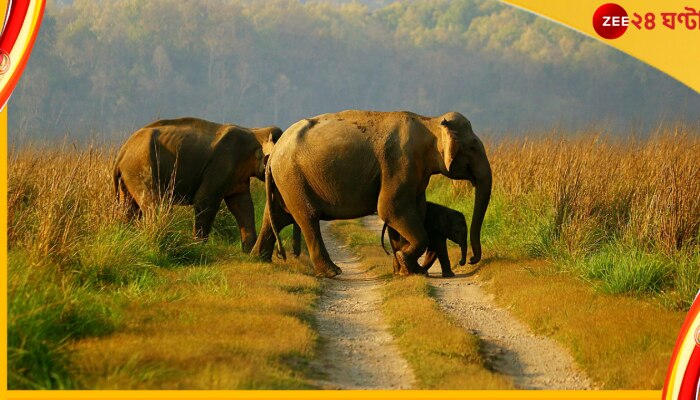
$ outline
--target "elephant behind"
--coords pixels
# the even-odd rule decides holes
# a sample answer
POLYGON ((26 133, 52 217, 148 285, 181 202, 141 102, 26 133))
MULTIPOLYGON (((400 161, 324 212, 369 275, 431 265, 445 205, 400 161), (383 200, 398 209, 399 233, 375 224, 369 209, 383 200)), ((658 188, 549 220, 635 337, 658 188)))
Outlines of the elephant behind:
POLYGON ((490 165, 482 141, 474 134, 470 121, 459 113, 451 112, 435 117, 427 117, 408 112, 382 112, 349 110, 298 121, 287 129, 273 149, 266 170, 267 202, 260 234, 252 253, 264 260, 270 261, 277 236, 277 230, 296 221, 301 228, 316 274, 330 277, 342 272, 330 258, 321 237, 319 221, 357 218, 376 213, 407 242, 396 254, 397 259, 406 273, 421 273, 417 260, 427 247, 428 235, 424 226, 426 202, 425 191, 431 176, 439 173, 453 179, 467 179, 475 185, 475 203, 470 231, 473 255, 469 262, 476 263, 481 259, 480 229, 490 200, 492 181, 490 165))
MULTIPOLYGON (((426 209, 425 228, 428 234, 428 243, 424 261, 421 266, 426 274, 437 258, 440 263, 443 277, 451 277, 455 276, 452 270, 446 243, 447 238, 461 247, 460 265, 466 264, 468 228, 465 217, 461 212, 432 202, 426 202, 426 209)), ((389 240, 394 254, 400 249, 403 244, 397 233, 389 240)), ((382 227, 381 240, 382 248, 388 253, 384 245, 384 236, 387 226, 386 222, 382 227)), ((399 273, 400 266, 394 256, 394 274, 399 273)))
POLYGON ((264 181, 265 162, 274 144, 283 132, 277 127, 254 128, 250 129, 230 124, 219 124, 195 118, 182 118, 156 121, 135 132, 124 144, 117 155, 113 176, 117 197, 128 204, 130 216, 135 217, 165 200, 182 205, 193 205, 195 213, 195 237, 206 239, 223 199, 239 225, 243 250, 249 252, 256 239, 254 208, 249 186, 251 176, 264 181))

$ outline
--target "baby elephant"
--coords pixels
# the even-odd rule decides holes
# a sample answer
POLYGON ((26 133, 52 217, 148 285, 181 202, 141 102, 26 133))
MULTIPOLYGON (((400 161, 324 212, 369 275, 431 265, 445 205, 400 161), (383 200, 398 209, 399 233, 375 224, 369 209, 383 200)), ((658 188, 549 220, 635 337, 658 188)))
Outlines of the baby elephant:
MULTIPOLYGON (((437 258, 441 265, 443 277, 451 277, 455 276, 452 270, 447 249, 446 238, 461 246, 461 257, 459 264, 463 266, 466 262, 468 228, 463 214, 458 211, 435 203, 427 202, 425 225, 429 240, 424 260, 422 264, 423 272, 426 274, 437 258)), ((395 232, 390 227, 390 243, 394 254, 400 249, 405 241, 395 232)), ((386 222, 382 228, 381 245, 387 253, 384 243, 384 234, 387 227, 386 222)), ((398 262, 394 256, 394 273, 399 273, 399 266, 398 262)))

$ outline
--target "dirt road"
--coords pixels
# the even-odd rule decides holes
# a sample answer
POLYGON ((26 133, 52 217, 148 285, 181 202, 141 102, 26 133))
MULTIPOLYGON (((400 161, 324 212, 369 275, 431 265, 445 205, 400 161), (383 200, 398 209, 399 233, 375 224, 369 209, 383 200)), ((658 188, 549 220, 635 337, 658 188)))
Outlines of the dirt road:
MULTIPOLYGON (((506 310, 496 305, 492 296, 483 290, 477 276, 459 274, 454 278, 441 278, 439 263, 435 263, 431 270, 430 285, 434 287, 437 300, 441 307, 446 312, 466 330, 479 336, 483 344, 482 350, 491 368, 511 378, 517 389, 592 389, 590 381, 579 369, 572 358, 563 347, 550 338, 533 335, 525 325, 506 310)), ((380 234, 382 223, 377 216, 363 218, 362 223, 370 231, 380 234)))
POLYGON ((382 281, 378 280, 364 268, 358 258, 330 232, 326 223, 322 223, 322 235, 331 257, 344 272, 336 278, 325 280, 322 295, 318 304, 316 318, 318 332, 321 338, 319 357, 312 367, 321 378, 315 382, 324 388, 334 389, 411 389, 415 379, 412 371, 394 343, 380 308, 382 281))
POLYGON ((564 348, 550 338, 533 335, 525 325, 514 317, 506 310, 496 306, 491 295, 487 294, 474 278, 461 275, 447 280, 436 274, 429 282, 435 289, 436 296, 440 306, 467 330, 479 336, 483 344, 483 352, 489 361, 491 368, 512 378, 515 386, 520 389, 592 389, 588 379, 576 366, 572 358, 564 348))

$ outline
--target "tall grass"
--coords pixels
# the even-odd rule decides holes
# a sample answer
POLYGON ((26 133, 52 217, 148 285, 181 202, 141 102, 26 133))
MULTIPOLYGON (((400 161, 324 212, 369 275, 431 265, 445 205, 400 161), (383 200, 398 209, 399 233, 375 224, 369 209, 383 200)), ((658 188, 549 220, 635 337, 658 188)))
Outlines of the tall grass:
MULTIPOLYGON (((483 229, 486 251, 498 256, 518 256, 551 257, 608 292, 659 296, 668 307, 679 308, 688 307, 700 287, 700 136, 697 128, 678 127, 672 130, 657 133, 646 139, 632 138, 619 139, 596 134, 584 134, 572 138, 554 134, 536 138, 507 139, 487 146, 494 177, 493 199, 483 229)), ((455 207, 470 215, 473 198, 469 183, 436 178, 428 190, 428 198, 455 207)))
POLYGON ((188 208, 175 208, 165 204, 149 217, 133 223, 127 223, 124 209, 117 203, 111 179, 114 151, 108 148, 64 146, 44 149, 28 148, 12 151, 9 159, 8 215, 8 244, 10 256, 8 270, 8 354, 9 385, 11 389, 67 388, 74 387, 66 367, 66 343, 73 339, 110 332, 119 322, 120 303, 126 298, 140 295, 159 283, 157 269, 205 263, 241 245, 233 217, 221 215, 214 228, 214 233, 209 243, 203 244, 194 240, 192 233, 192 210, 188 208))

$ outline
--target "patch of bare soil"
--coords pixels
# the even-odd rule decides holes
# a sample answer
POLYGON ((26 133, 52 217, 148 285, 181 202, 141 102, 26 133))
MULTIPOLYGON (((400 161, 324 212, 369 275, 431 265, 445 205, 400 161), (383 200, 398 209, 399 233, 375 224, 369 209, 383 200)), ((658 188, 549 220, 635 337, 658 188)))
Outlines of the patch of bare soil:
POLYGON ((326 389, 409 389, 413 387, 415 379, 412 371, 394 343, 380 308, 381 302, 381 288, 384 283, 365 269, 359 259, 329 231, 328 224, 322 222, 322 235, 332 260, 344 271, 336 278, 325 280, 322 294, 317 307, 316 319, 318 332, 321 337, 319 355, 312 367, 321 378, 314 383, 326 389))
MULTIPOLYGON (((492 296, 485 292, 481 287, 477 277, 472 274, 459 274, 453 278, 442 278, 438 261, 432 268, 429 283, 435 290, 436 298, 441 307, 445 311, 467 331, 477 335, 483 343, 482 350, 492 369, 511 378, 517 389, 593 389, 592 384, 583 372, 579 369, 566 349, 550 338, 532 334, 528 327, 504 309, 497 306, 492 296)), ((374 232, 381 232, 382 222, 377 216, 362 220, 365 227, 374 232)))

